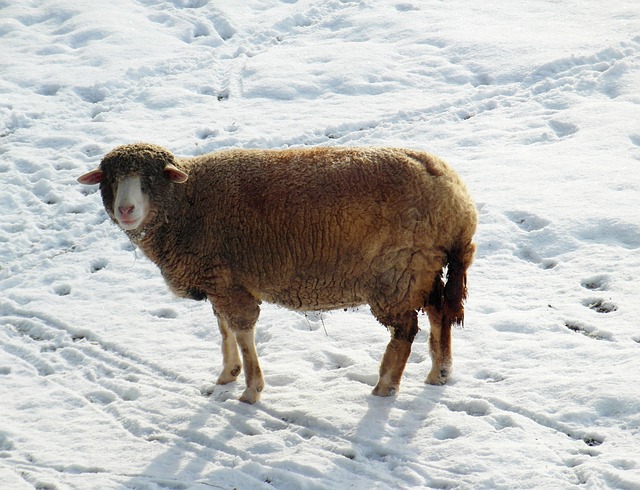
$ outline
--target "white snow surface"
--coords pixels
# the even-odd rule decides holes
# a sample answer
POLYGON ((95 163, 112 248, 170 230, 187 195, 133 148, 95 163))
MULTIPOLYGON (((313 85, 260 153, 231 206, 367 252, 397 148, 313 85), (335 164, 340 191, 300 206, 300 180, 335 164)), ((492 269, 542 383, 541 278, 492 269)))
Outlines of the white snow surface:
POLYGON ((0 489, 391 489, 640 488, 640 10, 637 0, 498 0, 494 2, 423 0, 254 0, 218 2, 202 0, 0 0, 0 489), (430 151, 450 162, 466 181, 479 209, 478 254, 470 271, 466 326, 454 332, 454 372, 447 386, 424 385, 429 366, 427 318, 424 314, 398 396, 383 399, 370 395, 389 335, 366 308, 305 315, 265 303, 257 328, 257 345, 267 385, 260 402, 251 407, 238 401, 244 382, 213 387, 221 366, 220 336, 209 304, 172 297, 157 270, 106 217, 97 188, 79 185, 74 178, 95 167, 110 148, 137 140, 160 144, 180 155, 195 155, 223 148, 278 148, 309 145, 401 146, 430 151))

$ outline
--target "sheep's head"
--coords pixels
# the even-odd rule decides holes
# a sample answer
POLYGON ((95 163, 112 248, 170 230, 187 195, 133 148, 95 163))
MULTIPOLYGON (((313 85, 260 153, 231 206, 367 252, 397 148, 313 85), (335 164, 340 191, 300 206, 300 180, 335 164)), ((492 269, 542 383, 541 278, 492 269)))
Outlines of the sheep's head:
POLYGON ((168 151, 158 146, 141 143, 117 147, 106 155, 102 160, 99 167, 79 177, 78 182, 89 185, 99 183, 105 209, 113 220, 125 231, 137 230, 151 221, 158 212, 157 206, 164 196, 170 194, 171 186, 175 183, 184 183, 189 176, 177 167, 175 157, 168 151))

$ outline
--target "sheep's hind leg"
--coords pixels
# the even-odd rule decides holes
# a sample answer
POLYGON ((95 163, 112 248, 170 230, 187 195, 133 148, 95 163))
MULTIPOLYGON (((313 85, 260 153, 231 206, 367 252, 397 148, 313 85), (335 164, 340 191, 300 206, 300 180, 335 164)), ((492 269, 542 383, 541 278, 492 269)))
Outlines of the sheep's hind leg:
POLYGON ((392 322, 382 322, 387 326, 391 333, 392 338, 387 347, 380 366, 379 381, 371 394, 378 396, 392 396, 398 391, 401 379, 408 359, 411 352, 411 348, 413 340, 418 330, 417 313, 413 311, 395 318, 392 322))
POLYGON ((432 367, 426 379, 426 383, 434 385, 444 385, 450 375, 452 368, 451 337, 451 323, 439 308, 432 306, 427 306, 426 310, 430 321, 431 329, 429 342, 430 344, 430 354, 432 361, 432 367))
POLYGON ((220 332, 222 337, 222 342, 223 370, 217 380, 216 384, 226 384, 235 381, 240 373, 242 368, 236 337, 236 336, 229 328, 227 321, 219 315, 216 315, 220 332))
POLYGON ((264 380, 258 359, 254 337, 254 329, 247 329, 236 332, 237 341, 242 353, 244 364, 246 383, 246 388, 239 400, 246 403, 252 404, 258 401, 264 386, 264 380))

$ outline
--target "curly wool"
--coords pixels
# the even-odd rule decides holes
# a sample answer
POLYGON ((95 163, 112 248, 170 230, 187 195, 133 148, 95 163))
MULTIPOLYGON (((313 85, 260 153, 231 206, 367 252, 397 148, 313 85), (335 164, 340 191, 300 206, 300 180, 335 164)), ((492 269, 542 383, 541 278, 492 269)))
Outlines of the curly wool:
MULTIPOLYGON (((219 290, 221 281, 242 286, 257 299, 277 303, 294 309, 319 310, 369 303, 376 312, 391 309, 403 311, 422 307, 436 277, 455 243, 469 244, 475 230, 476 211, 460 179, 441 159, 417 151, 377 148, 319 148, 282 151, 266 150, 227 150, 199 157, 177 159, 160 147, 139 144, 120 147, 108 154, 101 165, 109 183, 126 174, 141 174, 146 192, 150 192, 155 221, 145 222, 145 238, 138 244, 160 268, 172 289, 180 296, 204 296, 219 290), (189 172, 189 179, 184 185, 174 185, 160 176, 167 162, 189 172)), ((110 195, 107 184, 101 187, 107 210, 110 195)))

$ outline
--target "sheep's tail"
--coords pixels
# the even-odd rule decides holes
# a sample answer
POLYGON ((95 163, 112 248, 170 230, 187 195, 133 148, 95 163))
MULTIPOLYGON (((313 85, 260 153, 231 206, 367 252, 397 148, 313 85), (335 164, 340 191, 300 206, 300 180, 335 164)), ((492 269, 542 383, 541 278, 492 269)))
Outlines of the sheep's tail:
POLYGON ((467 297, 467 270, 472 263, 475 251, 475 243, 469 242, 464 245, 456 245, 447 253, 446 273, 442 272, 437 276, 432 290, 429 296, 428 304, 434 307, 442 313, 442 323, 450 325, 456 324, 462 326, 464 325, 464 303, 467 297))

